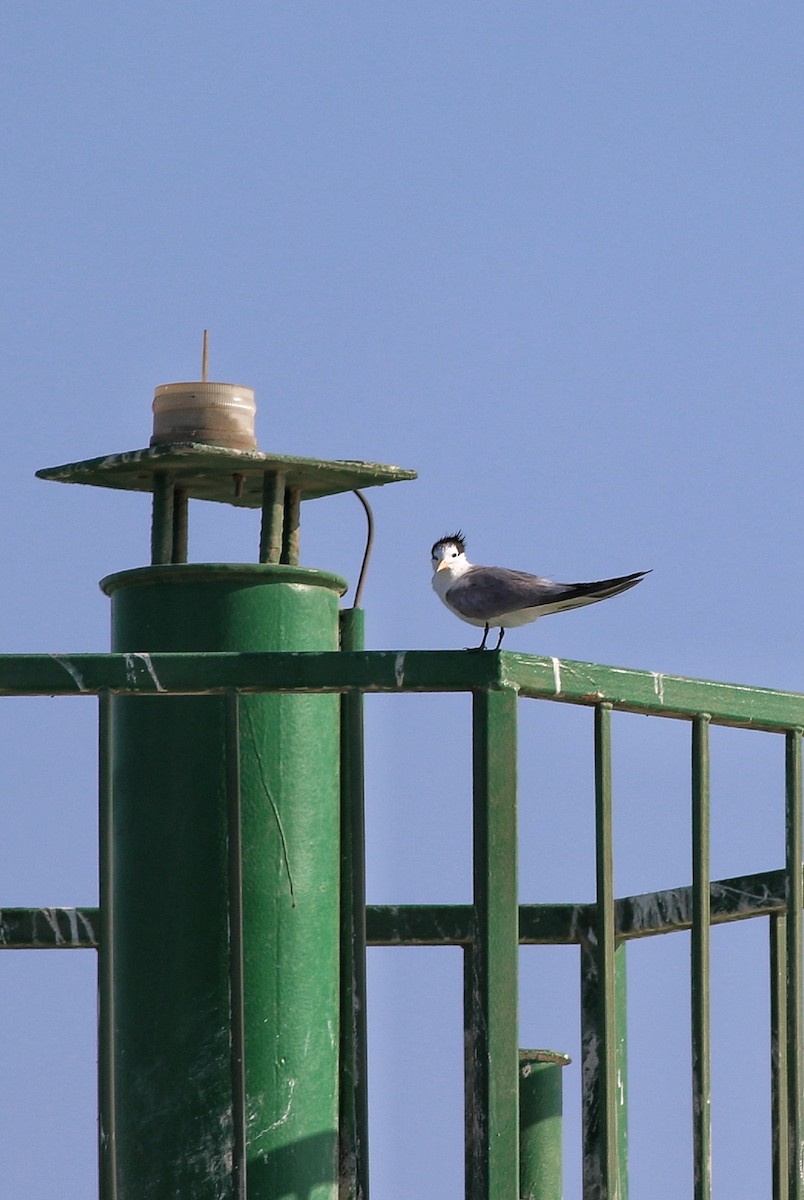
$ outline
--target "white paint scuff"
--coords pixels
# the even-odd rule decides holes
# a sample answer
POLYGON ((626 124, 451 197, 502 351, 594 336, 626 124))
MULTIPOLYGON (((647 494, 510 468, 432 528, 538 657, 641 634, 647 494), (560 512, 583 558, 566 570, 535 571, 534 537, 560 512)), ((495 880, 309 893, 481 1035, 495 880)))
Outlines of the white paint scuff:
POLYGON ((400 688, 404 685, 405 657, 405 652, 401 652, 396 655, 394 670, 396 686, 400 688))
POLYGON ((138 659, 142 663, 155 686, 157 692, 165 692, 166 690, 161 684, 157 676, 149 654, 144 652, 125 653, 124 658, 126 666, 126 677, 129 684, 136 683, 137 667, 134 660, 138 659))
POLYGON ((50 657, 62 667, 71 677, 78 687, 79 691, 84 692, 87 690, 82 676, 73 663, 57 654, 51 654, 50 657))

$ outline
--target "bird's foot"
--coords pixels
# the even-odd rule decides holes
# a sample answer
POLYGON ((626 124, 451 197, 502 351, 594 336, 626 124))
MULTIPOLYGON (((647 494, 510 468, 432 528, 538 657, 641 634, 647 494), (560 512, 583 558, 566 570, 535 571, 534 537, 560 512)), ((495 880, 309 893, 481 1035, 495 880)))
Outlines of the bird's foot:
POLYGON ((469 652, 480 652, 486 648, 486 643, 489 631, 489 625, 485 624, 483 637, 479 646, 465 648, 469 652))

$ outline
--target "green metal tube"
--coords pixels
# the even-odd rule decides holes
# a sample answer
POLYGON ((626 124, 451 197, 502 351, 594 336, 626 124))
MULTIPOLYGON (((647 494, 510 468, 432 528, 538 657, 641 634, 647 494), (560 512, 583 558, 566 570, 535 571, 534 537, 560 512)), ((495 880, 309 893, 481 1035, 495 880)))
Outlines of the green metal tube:
POLYGON ((186 488, 175 486, 173 497, 173 518, 171 555, 169 561, 173 563, 186 563, 188 556, 188 496, 186 488))
POLYGON ((544 1050, 520 1050, 519 1059, 520 1095, 520 1200, 562 1200, 562 1070, 571 1060, 567 1055, 544 1050))
POLYGON ((272 471, 265 473, 263 480, 263 490, 259 561, 263 563, 279 563, 283 542, 284 509, 285 499, 285 475, 281 472, 272 471))
POLYGON ((153 564, 169 564, 173 558, 174 518, 174 495, 175 485, 173 477, 168 471, 154 471, 151 538, 151 560, 153 564))
MULTIPOLYGON (((250 1200, 274 1200, 291 1195, 329 1199, 337 1194, 339 990, 339 698, 335 695, 237 695, 117 697, 113 702, 111 814, 113 869, 108 872, 114 915, 109 951, 114 1020, 111 1054, 117 1192, 147 1200, 176 1195, 211 1200, 247 1195, 250 1200)), ((183 564, 131 570, 102 581, 113 602, 113 646, 129 657, 132 671, 152 671, 151 651, 334 651, 338 644, 338 595, 346 586, 334 576, 280 565, 183 564)))
POLYGON ((301 493, 299 487, 289 487, 285 489, 281 562, 294 566, 299 563, 299 550, 300 532, 299 528, 301 493))
MULTIPOLYGON (((342 911, 341 985, 340 1200, 368 1200, 368 1109, 367 1064, 365 863, 364 732, 362 693, 351 689, 341 697, 341 776, 342 780, 341 847, 342 862, 341 889, 342 911)), ((341 649, 355 652, 364 649, 364 611, 352 607, 341 612, 341 649)))

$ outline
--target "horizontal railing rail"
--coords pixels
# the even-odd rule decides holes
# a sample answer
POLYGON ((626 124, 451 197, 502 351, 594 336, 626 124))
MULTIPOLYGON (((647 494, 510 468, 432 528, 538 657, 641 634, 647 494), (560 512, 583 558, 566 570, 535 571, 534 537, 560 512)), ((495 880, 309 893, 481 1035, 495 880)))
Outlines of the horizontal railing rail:
POLYGON ((523 696, 589 706, 608 704, 615 710, 663 717, 692 719, 705 712, 712 723, 779 731, 804 727, 804 695, 794 693, 551 658, 541 658, 505 652, 413 651, 344 651, 289 653, 194 653, 0 654, 0 696, 53 696, 110 694, 217 694, 232 690, 243 692, 342 692, 352 690, 370 692, 466 692, 484 688, 513 687, 523 696))
MULTIPOLYGON (((467 946, 473 941, 473 906, 469 904, 412 904, 404 905, 366 905, 366 941, 370 946, 467 946)), ((0 909, 0 949, 97 949, 99 942, 99 909, 92 906, 73 907, 13 907, 0 909)), ((688 886, 616 899, 615 904, 615 931, 619 941, 690 930, 693 923, 692 888, 688 886)), ((711 925, 721 924, 758 917, 785 914, 786 903, 784 870, 774 870, 710 883, 711 925)), ((580 945, 594 922, 595 903, 519 904, 519 945, 580 945)))

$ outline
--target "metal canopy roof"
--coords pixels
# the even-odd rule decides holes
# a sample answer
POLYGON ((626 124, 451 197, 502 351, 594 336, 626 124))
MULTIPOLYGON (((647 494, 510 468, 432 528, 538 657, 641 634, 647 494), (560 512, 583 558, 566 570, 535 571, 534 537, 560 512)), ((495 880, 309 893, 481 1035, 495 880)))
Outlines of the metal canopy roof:
POLYGON ((391 465, 345 460, 326 460, 221 448, 198 443, 183 443, 150 447, 39 470, 36 476, 46 480, 152 493, 155 488, 155 476, 171 475, 177 487, 185 488, 188 498, 220 502, 242 507, 261 508, 263 500, 263 486, 266 473, 284 474, 287 488, 299 489, 303 501, 363 488, 416 478, 416 472, 391 465))

